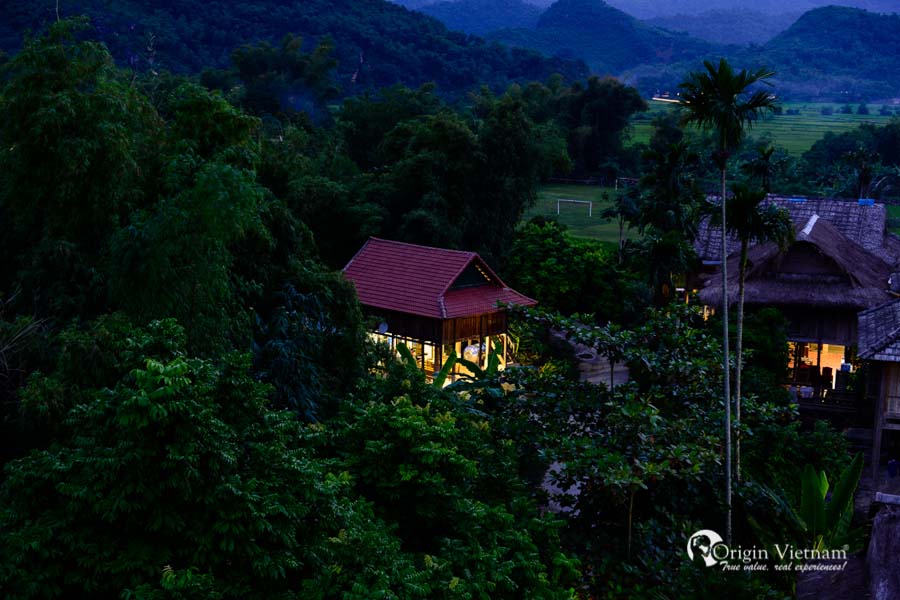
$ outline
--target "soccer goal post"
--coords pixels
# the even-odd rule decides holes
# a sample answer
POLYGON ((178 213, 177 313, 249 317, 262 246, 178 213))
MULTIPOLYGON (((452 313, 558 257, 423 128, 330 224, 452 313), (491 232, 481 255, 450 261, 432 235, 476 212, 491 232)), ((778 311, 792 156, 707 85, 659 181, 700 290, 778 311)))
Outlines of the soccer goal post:
POLYGON ((589 217, 592 217, 592 208, 593 202, 588 200, 580 200, 572 199, 556 198, 557 206, 557 215, 561 214, 560 213, 560 207, 561 203, 583 204, 587 204, 589 207, 589 217))

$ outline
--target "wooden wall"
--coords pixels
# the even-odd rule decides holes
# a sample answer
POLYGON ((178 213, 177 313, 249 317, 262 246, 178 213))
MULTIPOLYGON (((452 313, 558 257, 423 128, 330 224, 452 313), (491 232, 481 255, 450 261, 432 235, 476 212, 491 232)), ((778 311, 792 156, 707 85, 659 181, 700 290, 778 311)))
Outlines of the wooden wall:
POLYGON ((457 341, 484 337, 507 332, 507 320, 505 311, 443 320, 390 311, 367 309, 367 314, 377 321, 386 323, 388 332, 397 335, 439 344, 451 344, 457 341))
POLYGON ((388 332, 395 335, 426 341, 438 344, 442 344, 441 333, 441 320, 399 312, 380 310, 376 311, 363 307, 367 314, 377 321, 386 323, 388 332))
POLYGON ((448 343, 473 338, 481 338, 491 335, 505 333, 507 329, 507 320, 505 312, 497 312, 480 315, 450 319, 443 321, 443 342, 448 343))
POLYGON ((849 346, 857 345, 857 315, 855 311, 849 310, 784 307, 779 307, 789 322, 788 333, 788 339, 793 341, 816 342, 849 346))

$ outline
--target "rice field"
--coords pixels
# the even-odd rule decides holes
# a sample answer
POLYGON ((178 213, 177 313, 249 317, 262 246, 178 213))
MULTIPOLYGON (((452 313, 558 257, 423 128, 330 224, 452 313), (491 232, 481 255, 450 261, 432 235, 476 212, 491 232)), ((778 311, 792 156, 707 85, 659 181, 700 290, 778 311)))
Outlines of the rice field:
MULTIPOLYGON (((842 105, 834 103, 783 103, 784 114, 769 116, 763 122, 755 123, 748 133, 755 137, 765 135, 770 137, 776 145, 784 147, 791 155, 800 156, 829 131, 838 133, 852 129, 863 123, 886 124, 892 117, 879 115, 880 104, 869 104, 870 115, 840 114, 842 105), (830 115, 821 114, 822 107, 831 107, 834 112, 830 115), (800 114, 792 115, 786 114, 788 110, 797 110, 800 114)), ((635 117, 632 121, 632 143, 648 142, 652 133, 651 120, 657 112, 674 110, 674 104, 649 100, 650 110, 635 117)), ((854 112, 858 106, 853 105, 854 112)))

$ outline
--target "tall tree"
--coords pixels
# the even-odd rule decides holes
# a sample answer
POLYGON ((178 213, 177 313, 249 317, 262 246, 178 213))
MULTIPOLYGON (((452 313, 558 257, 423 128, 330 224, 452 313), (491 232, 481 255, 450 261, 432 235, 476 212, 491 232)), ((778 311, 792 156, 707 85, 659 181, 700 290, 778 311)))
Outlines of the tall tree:
POLYGON ((109 234, 128 221, 129 212, 148 203, 148 190, 157 175, 163 127, 148 100, 119 78, 110 55, 100 43, 77 40, 77 35, 87 26, 85 20, 68 20, 53 24, 45 36, 27 39, 22 50, 0 70, 0 148, 0 219, 5 233, 0 240, 0 280, 7 291, 19 290, 17 305, 23 310, 36 311, 41 317, 53 311, 56 317, 84 316, 107 309, 101 264, 109 234))
POLYGON ((673 273, 684 273, 692 269, 696 259, 692 243, 696 235, 704 196, 693 178, 700 158, 682 142, 677 142, 661 150, 648 150, 643 157, 649 164, 649 170, 639 181, 640 193, 635 223, 642 234, 646 233, 649 244, 647 250, 648 270, 658 305, 664 304, 672 298, 673 273))
POLYGON ((771 190, 771 183, 775 167, 773 158, 776 148, 772 145, 763 144, 756 147, 755 154, 752 159, 744 163, 741 167, 742 172, 752 179, 758 179, 763 191, 768 194, 771 190))
POLYGON ((765 189, 754 189, 744 184, 735 184, 732 188, 733 194, 727 206, 727 231, 739 239, 741 243, 739 265, 739 285, 737 315, 735 383, 734 389, 735 405, 735 471, 738 481, 741 481, 740 460, 741 383, 743 338, 745 282, 749 244, 753 242, 759 243, 772 241, 783 247, 793 239, 793 226, 789 214, 773 204, 763 205, 766 195, 765 189))
POLYGON ((244 85, 242 104, 247 111, 257 115, 265 114, 291 116, 304 111, 310 118, 326 114, 325 103, 337 96, 338 90, 331 79, 331 73, 338 61, 331 56, 332 48, 330 39, 324 39, 309 53, 303 53, 303 38, 287 34, 276 48, 264 41, 255 46, 245 45, 232 52, 232 59, 238 76, 244 85))
POLYGON ((739 145, 743 137, 745 126, 751 126, 755 119, 775 106, 775 99, 765 90, 750 91, 750 86, 764 82, 775 73, 765 68, 750 72, 743 70, 736 73, 723 57, 717 66, 708 61, 704 61, 706 72, 691 72, 681 85, 681 104, 686 110, 683 123, 693 123, 704 129, 714 129, 717 143, 713 158, 720 172, 720 197, 722 221, 722 258, 723 304, 722 308, 725 423, 726 503, 727 507, 726 526, 726 542, 731 542, 732 485, 730 380, 729 375, 729 335, 728 320, 726 211, 726 173, 728 158, 739 145))
POLYGON ((623 140, 631 115, 646 110, 647 106, 636 89, 625 85, 613 78, 591 77, 584 86, 579 81, 560 94, 558 101, 562 123, 569 132, 569 152, 573 159, 576 173, 596 173, 603 163, 615 159, 622 149, 623 140))

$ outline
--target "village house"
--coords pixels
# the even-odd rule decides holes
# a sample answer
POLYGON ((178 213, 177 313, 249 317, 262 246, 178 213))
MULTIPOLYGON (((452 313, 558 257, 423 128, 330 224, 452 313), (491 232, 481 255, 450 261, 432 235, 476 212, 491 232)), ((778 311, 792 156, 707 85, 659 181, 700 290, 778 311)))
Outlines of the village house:
POLYGON ((869 362, 870 378, 878 382, 878 392, 875 399, 873 429, 873 454, 872 467, 873 484, 875 491, 879 489, 883 438, 886 431, 900 431, 900 300, 895 300, 876 308, 864 311, 859 314, 859 357, 869 362))
MULTIPOLYGON (((789 322, 790 358, 790 385, 800 401, 813 400, 836 407, 852 400, 846 392, 859 342, 857 319, 860 312, 883 305, 898 296, 891 289, 890 281, 900 257, 900 237, 886 231, 886 207, 869 201, 853 201, 830 199, 769 196, 766 201, 787 210, 795 226, 795 240, 788 248, 780 249, 773 243, 758 244, 750 248, 745 283, 745 304, 747 311, 763 307, 775 307, 781 310, 789 322)), ((720 270, 721 229, 703 223, 695 246, 705 270, 698 296, 704 304, 714 308, 721 306, 722 290, 720 270)), ((739 243, 736 239, 728 239, 729 298, 731 303, 737 302, 739 243)))
MULTIPOLYGON (((439 371, 452 352, 483 367, 487 364, 489 349, 495 346, 501 350, 500 368, 505 368, 510 357, 510 341, 507 331, 507 317, 504 306, 510 304, 533 306, 537 302, 506 286, 477 253, 430 247, 375 238, 370 238, 343 269, 344 276, 354 284, 364 311, 374 321, 371 337, 395 349, 400 342, 408 347, 422 369, 430 376, 439 371)), ((454 374, 464 367, 456 366, 454 374)))

